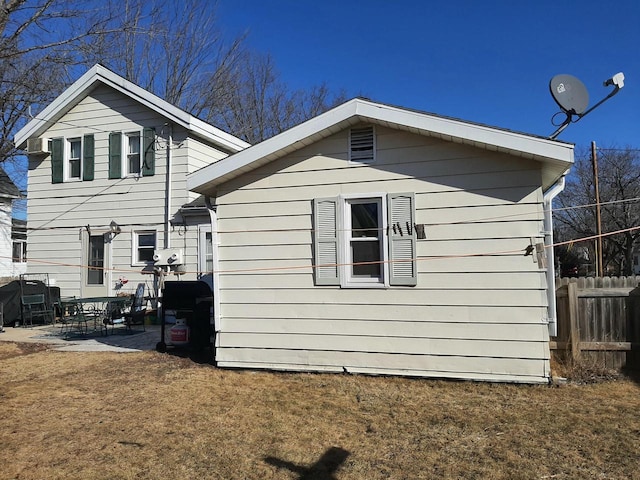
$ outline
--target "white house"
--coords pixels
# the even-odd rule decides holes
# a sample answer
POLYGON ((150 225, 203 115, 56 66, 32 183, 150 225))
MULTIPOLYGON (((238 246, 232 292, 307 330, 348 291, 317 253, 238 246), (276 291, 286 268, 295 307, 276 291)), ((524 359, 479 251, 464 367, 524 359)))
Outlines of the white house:
POLYGON ((9 278, 17 276, 24 272, 25 263, 21 262, 21 258, 16 258, 14 250, 13 219, 13 202, 22 197, 21 193, 4 170, 0 166, 0 278, 9 278))
POLYGON ((356 372, 540 383, 550 379, 549 331, 554 329, 553 251, 542 246, 551 243, 551 200, 563 187, 563 178, 573 161, 573 146, 562 142, 367 101, 357 98, 283 133, 189 174, 186 187, 209 198, 212 205, 215 324, 215 356, 218 366, 310 371, 356 372))
POLYGON ((111 295, 119 291, 133 291, 138 283, 145 282, 151 290, 155 281, 153 267, 159 265, 190 280, 206 277, 211 251, 210 216, 206 204, 193 203, 199 196, 186 189, 186 175, 247 147, 247 143, 196 118, 97 64, 88 71, 15 135, 15 144, 27 151, 29 160, 27 206, 28 236, 28 273, 49 273, 50 281, 60 287, 62 295, 91 296, 111 295))

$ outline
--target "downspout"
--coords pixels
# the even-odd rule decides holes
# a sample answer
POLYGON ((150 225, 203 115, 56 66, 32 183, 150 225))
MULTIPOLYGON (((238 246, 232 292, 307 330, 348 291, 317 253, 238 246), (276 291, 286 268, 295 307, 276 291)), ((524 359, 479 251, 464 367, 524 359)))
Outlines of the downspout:
POLYGON ((217 232, 217 215, 216 206, 211 203, 211 198, 206 195, 205 200, 208 210, 210 218, 211 228, 212 254, 212 282, 213 286, 212 290, 213 298, 213 330, 214 334, 213 351, 213 359, 216 360, 217 346, 219 342, 220 322, 219 269, 218 235, 217 232))
POLYGON ((565 176, 563 175, 560 179, 543 194, 544 220, 544 240, 547 258, 547 267, 546 274, 547 286, 548 308, 549 336, 557 336, 556 290, 555 283, 555 262, 553 246, 554 242, 553 233, 552 208, 552 201, 558 194, 562 192, 565 186, 565 176))
POLYGON ((172 175, 171 149, 172 143, 172 125, 168 123, 164 125, 168 127, 168 137, 166 149, 166 174, 165 197, 165 208, 164 231, 164 248, 167 249, 171 247, 170 232, 170 223, 172 195, 172 183, 171 179, 172 175))

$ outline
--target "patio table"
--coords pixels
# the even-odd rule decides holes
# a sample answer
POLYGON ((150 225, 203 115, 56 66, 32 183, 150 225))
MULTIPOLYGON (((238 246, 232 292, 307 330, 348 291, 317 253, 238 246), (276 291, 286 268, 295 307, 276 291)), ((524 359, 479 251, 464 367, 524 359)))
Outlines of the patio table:
POLYGON ((125 322, 122 318, 124 310, 130 305, 132 299, 128 296, 103 296, 98 297, 64 298, 61 299, 63 325, 67 327, 66 333, 71 333, 75 330, 84 335, 91 333, 99 332, 108 335, 108 326, 125 322))

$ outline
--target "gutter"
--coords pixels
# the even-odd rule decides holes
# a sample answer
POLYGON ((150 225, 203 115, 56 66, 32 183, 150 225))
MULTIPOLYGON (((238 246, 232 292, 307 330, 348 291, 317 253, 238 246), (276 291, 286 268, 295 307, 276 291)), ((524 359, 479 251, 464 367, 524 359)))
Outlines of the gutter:
MULTIPOLYGON (((550 336, 557 336, 556 288, 555 283, 555 262, 553 246, 554 242, 553 233, 552 208, 552 202, 555 197, 564 190, 565 184, 565 176, 563 175, 559 180, 546 191, 543 195, 544 221, 544 242, 547 254, 547 261, 546 278, 547 282, 548 312, 548 327, 550 336)), ((568 169, 564 174, 568 173, 568 169)))
POLYGON ((211 202, 211 198, 206 195, 205 200, 208 210, 211 224, 212 258, 212 280, 213 286, 212 290, 213 300, 213 330, 214 334, 213 351, 213 356, 214 364, 216 361, 217 345, 219 341, 220 323, 220 309, 219 266, 218 238, 217 229, 217 215, 216 206, 211 202))

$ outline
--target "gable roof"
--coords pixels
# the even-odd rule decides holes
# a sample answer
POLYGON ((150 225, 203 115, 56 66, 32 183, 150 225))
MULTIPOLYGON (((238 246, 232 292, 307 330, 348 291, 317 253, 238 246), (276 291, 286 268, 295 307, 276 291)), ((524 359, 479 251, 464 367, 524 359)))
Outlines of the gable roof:
POLYGON ((10 178, 6 173, 2 167, 0 167, 0 197, 4 198, 15 199, 22 198, 22 195, 19 190, 10 178))
POLYGON ((548 189, 564 175, 573 162, 573 145, 563 142, 460 120, 373 102, 362 98, 356 98, 271 138, 190 174, 187 179, 187 189, 198 193, 211 195, 219 185, 234 178, 321 139, 361 122, 368 122, 467 145, 491 151, 502 152, 518 157, 535 160, 542 163, 543 190, 548 189))
POLYGON ((185 128, 198 136, 234 153, 251 145, 211 125, 174 106, 155 95, 129 81, 100 65, 96 64, 69 87, 39 114, 19 131, 15 135, 14 142, 18 148, 24 149, 27 139, 40 136, 54 123, 87 96, 100 84, 106 85, 124 94, 168 119, 170 121, 185 128))

